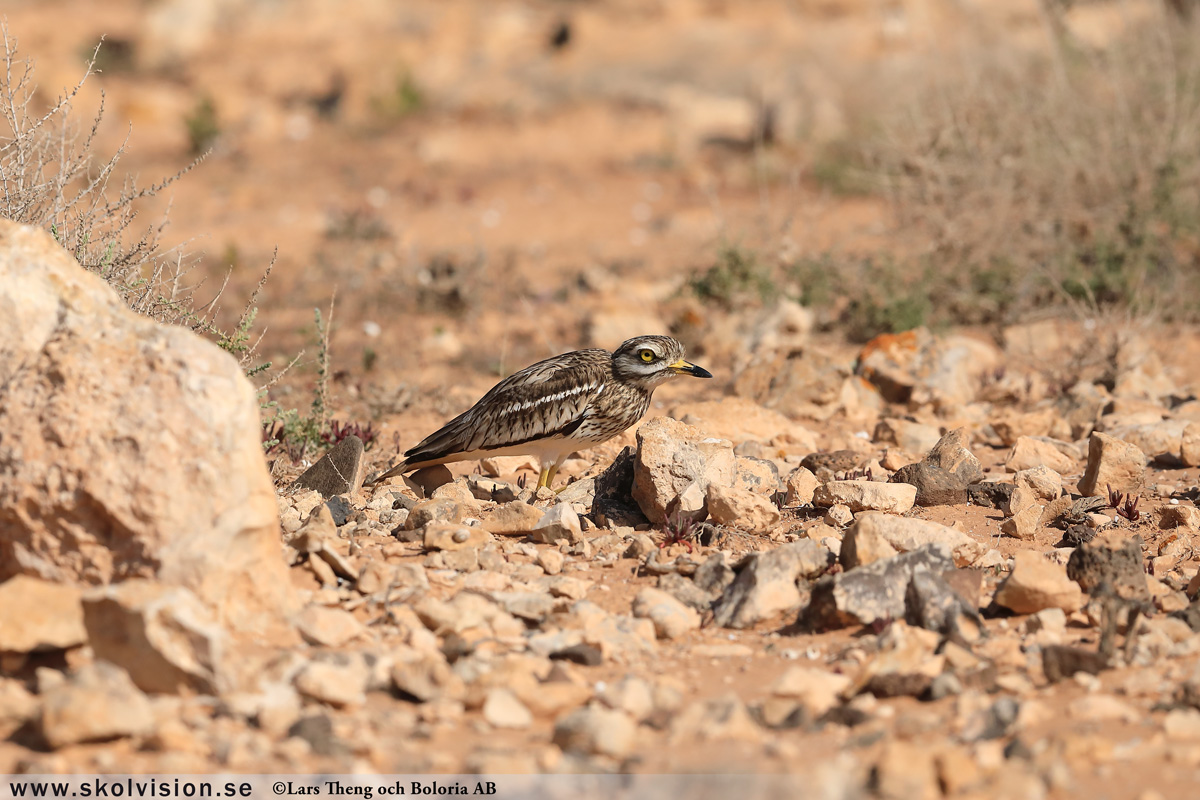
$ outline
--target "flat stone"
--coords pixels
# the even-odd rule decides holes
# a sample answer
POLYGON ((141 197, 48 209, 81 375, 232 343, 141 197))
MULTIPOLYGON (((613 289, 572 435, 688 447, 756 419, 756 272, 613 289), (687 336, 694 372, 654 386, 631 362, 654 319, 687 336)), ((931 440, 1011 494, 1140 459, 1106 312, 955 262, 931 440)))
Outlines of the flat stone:
POLYGON ((895 514, 902 514, 910 510, 914 505, 917 493, 916 487, 903 483, 883 483, 872 481, 852 480, 854 481, 832 481, 822 485, 814 492, 814 505, 828 507, 838 504, 846 505, 853 513, 864 511, 883 511, 895 514))
POLYGON ((307 664, 296 674, 293 683, 297 691, 303 696, 337 708, 358 707, 365 705, 369 673, 359 657, 346 659, 313 661, 307 664))
POLYGON ((1172 528, 1183 527, 1193 531, 1200 531, 1200 510, 1192 506, 1166 506, 1162 513, 1161 524, 1162 528, 1172 528))
POLYGON ((995 597, 996 603, 1019 614, 1031 614, 1049 608, 1060 608, 1068 614, 1081 609, 1084 601, 1079 585, 1069 578, 1065 568, 1046 559, 1039 553, 1027 549, 1015 553, 1013 570, 998 588, 995 597))
POLYGON ((88 636, 84 626, 80 589, 72 585, 54 583, 26 575, 16 575, 0 585, 0 652, 29 653, 70 649, 83 644, 88 636))
POLYGON ((1086 496, 1103 496, 1109 491, 1136 492, 1143 487, 1147 459, 1144 453, 1134 445, 1100 432, 1094 432, 1089 439, 1087 468, 1078 485, 1080 493, 1086 496))
POLYGON ((1044 440, 1026 436, 1018 438, 1011 452, 1005 462, 1006 471, 1013 473, 1043 465, 1060 474, 1069 473, 1075 471, 1075 461, 1062 453, 1056 446, 1044 440))
POLYGON ((17 680, 0 677, 0 739, 7 739, 28 722, 36 718, 40 705, 36 697, 25 689, 21 682, 17 680))
POLYGON ((453 474, 446 465, 436 465, 415 471, 406 476, 404 483, 417 487, 426 498, 431 498, 435 491, 439 488, 454 481, 453 474))
POLYGON ((50 747, 56 749, 75 744, 102 741, 149 734, 154 729, 154 716, 149 699, 136 686, 124 670, 107 662, 101 661, 86 665, 43 697, 41 725, 43 736, 50 747))
POLYGON ((437 500, 431 499, 418 502, 409 510, 409 514, 403 525, 404 530, 420 530, 433 521, 454 524, 461 523, 466 513, 461 504, 447 500, 437 500))
POLYGON ((310 489, 318 492, 326 499, 358 491, 362 486, 365 471, 364 456, 364 444, 358 436, 351 434, 333 446, 326 454, 299 476, 292 485, 292 489, 310 489))
POLYGON ((482 517, 481 527, 486 531, 495 535, 525 535, 531 533, 542 519, 544 515, 542 511, 526 503, 519 501, 500 505, 482 517))
POLYGON ((838 704, 840 695, 851 685, 851 679, 847 676, 822 669, 807 667, 791 666, 769 688, 770 695, 798 700, 809 715, 810 719, 815 719, 838 704))
POLYGON ((367 631, 353 615, 343 609, 309 604, 296 615, 296 626, 298 631, 305 640, 312 644, 328 647, 340 647, 357 638, 364 635, 367 631))
POLYGON ((492 538, 488 532, 479 527, 474 527, 461 524, 436 522, 431 522, 422 529, 425 550, 459 551, 471 549, 477 550, 486 545, 492 538))
POLYGON ((868 512, 858 515, 852 528, 856 535, 878 535, 902 553, 916 550, 931 543, 950 547, 956 566, 966 566, 972 564, 986 551, 987 547, 959 530, 934 522, 908 517, 901 517, 888 514, 868 512))

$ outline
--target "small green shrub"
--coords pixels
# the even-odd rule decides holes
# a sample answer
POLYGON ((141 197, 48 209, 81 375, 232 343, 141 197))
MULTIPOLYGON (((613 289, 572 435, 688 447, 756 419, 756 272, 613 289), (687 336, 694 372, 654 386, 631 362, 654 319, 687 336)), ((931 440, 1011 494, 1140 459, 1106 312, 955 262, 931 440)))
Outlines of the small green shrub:
POLYGON ((687 284, 688 289, 700 300, 730 309, 750 298, 760 302, 768 299, 778 290, 769 269, 752 250, 738 245, 725 245, 719 251, 715 262, 702 272, 691 277, 687 284))

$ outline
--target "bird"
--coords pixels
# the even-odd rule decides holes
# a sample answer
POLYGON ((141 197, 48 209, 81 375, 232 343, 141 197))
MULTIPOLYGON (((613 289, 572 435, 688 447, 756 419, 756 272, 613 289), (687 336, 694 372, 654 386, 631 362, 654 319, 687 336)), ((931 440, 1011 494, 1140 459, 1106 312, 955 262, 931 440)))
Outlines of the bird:
POLYGON ((679 375, 712 379, 711 372, 684 359, 684 346, 671 336, 645 335, 627 340, 612 352, 599 348, 572 351, 537 362, 500 381, 471 407, 404 453, 404 459, 368 482, 370 486, 392 477, 431 466, 501 455, 535 455, 542 465, 537 488, 550 487, 559 467, 570 453, 586 449, 613 438, 637 422, 647 412, 655 388, 679 375))

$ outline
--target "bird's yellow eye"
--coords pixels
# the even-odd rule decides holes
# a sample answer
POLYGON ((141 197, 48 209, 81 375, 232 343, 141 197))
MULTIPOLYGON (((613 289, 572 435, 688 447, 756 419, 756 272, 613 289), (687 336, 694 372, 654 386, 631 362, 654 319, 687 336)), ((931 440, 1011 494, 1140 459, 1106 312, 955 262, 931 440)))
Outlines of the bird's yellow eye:
POLYGON ((652 362, 655 358, 654 353, 648 349, 644 349, 640 351, 639 355, 642 361, 646 363, 652 362))

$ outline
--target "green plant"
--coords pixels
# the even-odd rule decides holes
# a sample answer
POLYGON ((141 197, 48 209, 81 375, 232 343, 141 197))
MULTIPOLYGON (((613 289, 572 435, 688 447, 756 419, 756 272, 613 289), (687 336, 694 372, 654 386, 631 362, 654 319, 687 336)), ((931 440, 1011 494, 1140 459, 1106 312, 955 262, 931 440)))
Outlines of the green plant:
POLYGON ((752 250, 738 245, 728 244, 721 247, 714 263, 702 272, 695 274, 688 280, 687 288, 702 301, 730 308, 751 297, 759 301, 766 301, 778 290, 767 266, 763 264, 752 250))
POLYGON ((205 94, 198 99, 192 110, 183 120, 187 131, 190 151, 193 156, 199 156, 208 152, 221 134, 221 129, 216 109, 211 97, 205 94))
POLYGON ((373 98, 372 105, 378 115, 387 119, 398 120, 416 113, 424 108, 426 104, 426 97, 408 69, 401 69, 396 76, 391 91, 373 98))

